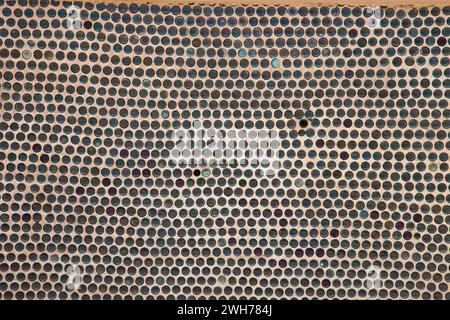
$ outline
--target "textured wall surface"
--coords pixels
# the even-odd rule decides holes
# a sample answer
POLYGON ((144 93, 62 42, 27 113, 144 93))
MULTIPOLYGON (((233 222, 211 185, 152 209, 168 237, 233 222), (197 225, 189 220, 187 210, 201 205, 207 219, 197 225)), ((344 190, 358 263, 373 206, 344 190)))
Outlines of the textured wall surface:
POLYGON ((449 7, 267 6, 171 6, 0 0, 0 299, 313 299, 449 299, 449 242, 449 7), (270 146, 276 152, 267 164, 264 155, 251 162, 245 157, 213 157, 206 152, 227 141, 225 136, 244 133, 244 145, 231 150, 249 150, 252 133, 274 132, 270 146), (193 147, 173 134, 177 132, 207 134, 195 147, 200 153, 180 162, 179 150, 193 147))

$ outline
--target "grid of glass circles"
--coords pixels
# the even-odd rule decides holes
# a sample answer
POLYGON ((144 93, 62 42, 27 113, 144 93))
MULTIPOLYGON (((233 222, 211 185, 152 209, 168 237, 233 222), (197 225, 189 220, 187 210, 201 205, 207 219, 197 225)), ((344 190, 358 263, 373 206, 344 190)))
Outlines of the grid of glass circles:
POLYGON ((449 138, 449 8, 383 8, 378 28, 367 27, 370 12, 360 7, 258 7, 125 5, 38 1, 0 1, 0 299, 242 299, 326 299, 449 299, 449 138), (282 140, 281 167, 273 177, 261 176, 255 167, 242 165, 186 166, 171 164, 169 131, 182 127, 188 128, 196 118, 206 127, 226 130, 276 128, 282 140), (72 31, 67 28, 67 7, 74 4, 81 8, 82 28, 72 31), (367 280, 376 270, 382 286, 369 287, 367 280), (74 266, 82 279, 76 288, 66 286, 73 280, 74 266))

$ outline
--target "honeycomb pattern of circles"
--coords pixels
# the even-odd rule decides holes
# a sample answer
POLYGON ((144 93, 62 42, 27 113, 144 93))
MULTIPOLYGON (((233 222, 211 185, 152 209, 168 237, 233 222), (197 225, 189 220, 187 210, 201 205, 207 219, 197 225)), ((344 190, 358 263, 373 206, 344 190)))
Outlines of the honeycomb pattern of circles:
POLYGON ((438 299, 449 299, 449 106, 449 7, 397 8, 333 7, 136 5, 25 0, 0 2, 0 299, 438 299), (170 160, 174 144, 168 137, 177 128, 191 129, 195 119, 207 128, 227 131, 277 129, 280 139, 280 168, 268 176, 249 163, 177 164, 170 160), (67 8, 80 8, 77 15, 67 8))

